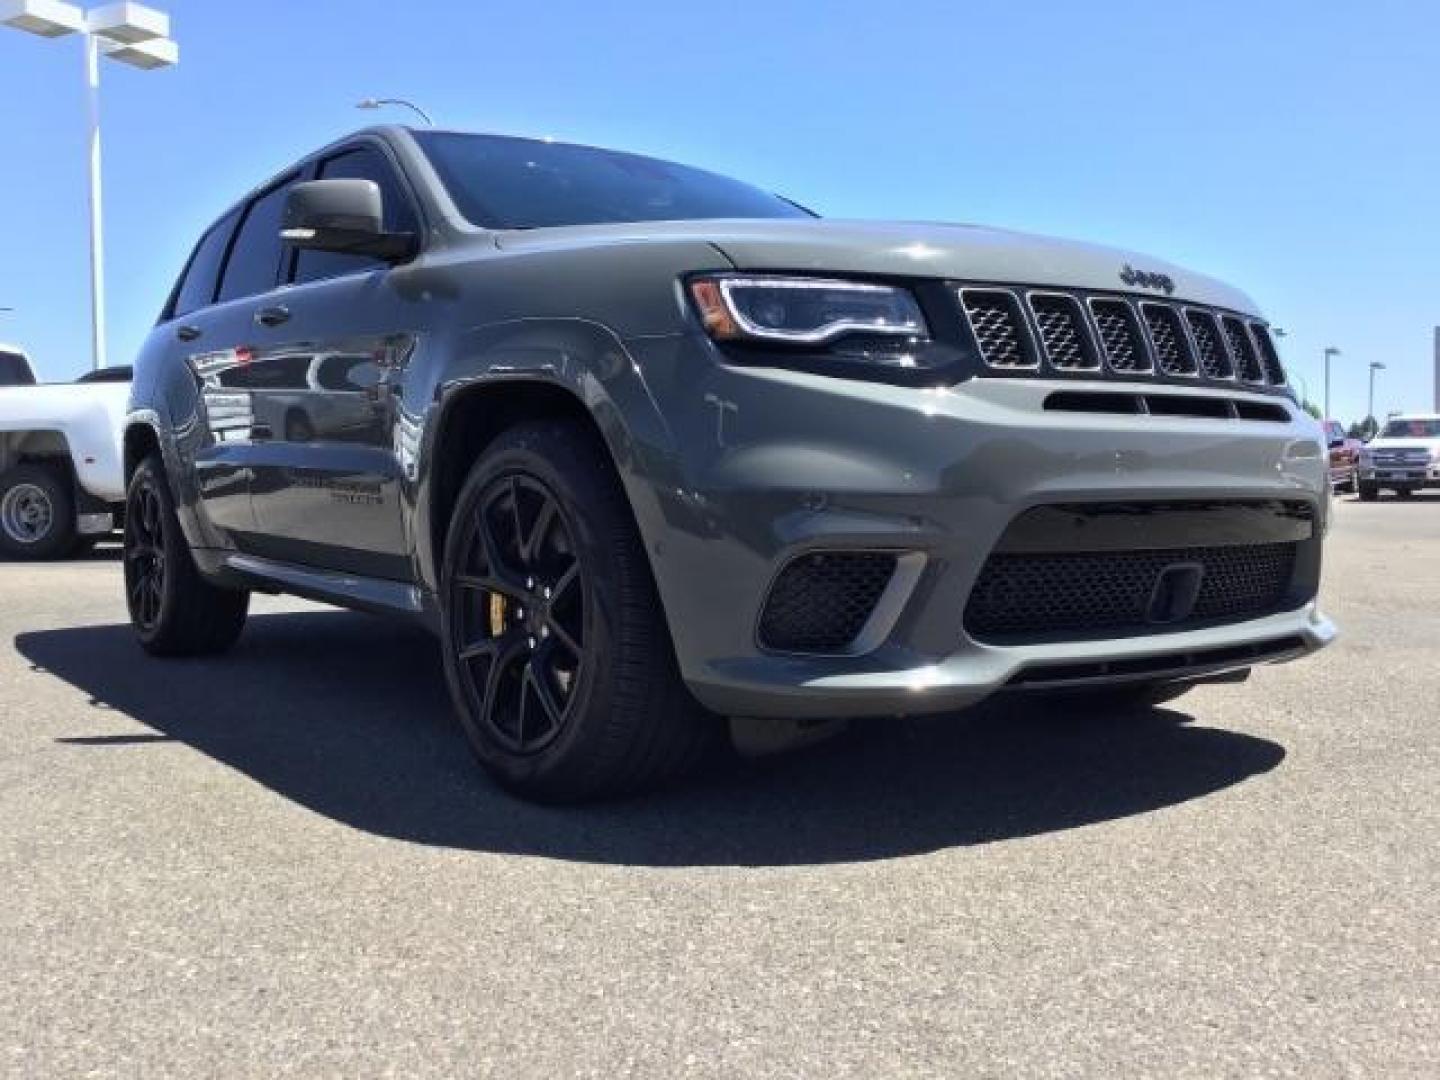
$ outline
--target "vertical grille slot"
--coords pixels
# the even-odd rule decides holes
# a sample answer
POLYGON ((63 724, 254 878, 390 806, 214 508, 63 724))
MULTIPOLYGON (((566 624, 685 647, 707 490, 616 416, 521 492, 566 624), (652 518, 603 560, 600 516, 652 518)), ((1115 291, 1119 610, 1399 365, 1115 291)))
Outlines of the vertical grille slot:
POLYGON ((983 289, 961 289, 960 294, 962 306, 984 362, 990 367, 1002 369, 1031 369, 1039 367, 1017 297, 1008 291, 983 289))
POLYGON ((1046 358, 1053 369, 1069 371, 1095 371, 1101 368, 1100 359, 1091 342, 1082 308, 1075 298, 1064 294, 1044 293, 1031 293, 1028 299, 1046 358))
POLYGON ((1252 321, 1248 324, 1258 347, 1261 361, 1267 380, 1274 385, 1279 386, 1287 385, 1287 378, 1271 334, 1267 327, 1262 323, 1252 321))
POLYGON ((1234 369, 1213 315, 1189 308, 1186 312, 1186 319, 1197 349, 1201 372, 1208 378, 1229 379, 1234 378, 1234 369))
POLYGON ((1265 374, 1261 367, 1259 356, 1244 324, 1241 320, 1232 316, 1225 316, 1221 320, 1225 335, 1235 362, 1239 378, 1247 382, 1262 383, 1266 382, 1265 374))
POLYGON ((1197 362, 1192 353, 1177 311, 1172 306, 1153 303, 1141 303, 1141 310, 1151 337, 1160 371, 1168 375, 1197 375, 1197 362))
POLYGON ((1123 373, 1143 373, 1152 371, 1152 364, 1139 323, 1129 303, 1119 299, 1097 298, 1090 300, 1091 312, 1094 317, 1106 358, 1112 371, 1123 373))

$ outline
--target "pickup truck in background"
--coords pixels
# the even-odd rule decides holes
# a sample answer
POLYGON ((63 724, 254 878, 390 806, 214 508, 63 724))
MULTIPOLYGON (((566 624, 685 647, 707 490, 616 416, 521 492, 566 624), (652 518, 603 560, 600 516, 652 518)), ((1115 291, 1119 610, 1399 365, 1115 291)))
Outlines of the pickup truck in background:
POLYGON ((0 387, 33 385, 38 381, 33 368, 25 351, 16 346, 0 343, 0 387))
POLYGON ((79 554, 115 528, 117 513, 124 504, 124 481, 119 439, 130 388, 130 368, 119 367, 93 372, 70 384, 36 384, 33 370, 21 351, 7 348, 0 352, 0 376, 21 375, 25 378, 0 378, 0 557, 16 559, 54 559, 79 554), (24 371, 10 357, 24 359, 24 371))
POLYGON ((1357 474, 1359 497, 1366 502, 1378 499, 1381 489, 1391 489, 1401 498, 1410 498, 1416 489, 1440 487, 1440 413, 1392 416, 1377 435, 1361 450, 1357 474))

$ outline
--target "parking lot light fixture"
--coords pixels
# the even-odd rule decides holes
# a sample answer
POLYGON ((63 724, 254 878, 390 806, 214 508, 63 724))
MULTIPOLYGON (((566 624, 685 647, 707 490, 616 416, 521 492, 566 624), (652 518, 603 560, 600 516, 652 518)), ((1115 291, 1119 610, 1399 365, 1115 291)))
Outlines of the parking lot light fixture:
POLYGON ((99 60, 101 55, 144 71, 172 66, 178 62, 178 45, 170 36, 170 19, 166 13, 139 3, 125 2, 106 4, 87 12, 78 5, 57 0, 0 0, 0 24, 50 39, 76 33, 83 35, 89 128, 88 137, 92 364, 97 370, 106 366, 101 148, 99 102, 99 60))
POLYGON ((0 24, 43 37, 53 38, 84 31, 86 27, 85 14, 77 5, 56 0, 0 0, 0 24))
POLYGON ((420 117, 427 126, 434 126, 433 120, 427 112, 409 100, 394 98, 366 98, 356 104, 357 109, 375 110, 385 106, 392 105, 410 109, 420 117))

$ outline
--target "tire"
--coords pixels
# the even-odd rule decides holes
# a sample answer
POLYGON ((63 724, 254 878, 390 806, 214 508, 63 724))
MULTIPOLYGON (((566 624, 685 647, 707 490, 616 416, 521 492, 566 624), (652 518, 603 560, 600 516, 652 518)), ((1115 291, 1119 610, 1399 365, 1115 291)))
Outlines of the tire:
POLYGON ((158 456, 150 455, 136 469, 127 488, 124 539, 124 575, 126 599, 132 624, 142 647, 152 655, 170 657, 213 655, 229 650, 243 630, 249 603, 249 591, 225 589, 212 585, 201 576, 182 533, 171 493, 158 456))
POLYGON ((607 451, 594 435, 572 422, 549 421, 520 424, 496 437, 475 464, 460 493, 447 534, 442 574, 445 669, 450 692, 469 742, 484 768, 506 789, 537 802, 570 802, 642 791, 685 774, 722 743, 723 727, 684 688, 636 524, 607 451))
POLYGON ((31 560, 58 559, 70 554, 77 537, 73 488, 69 478, 59 469, 45 465, 27 464, 9 469, 0 479, 0 551, 11 558, 31 560))
POLYGON ((1379 494, 1379 489, 1377 484, 1360 482, 1358 485, 1358 491, 1361 501, 1370 502, 1377 501, 1379 494))
POLYGON ((1412 498, 1415 490, 1413 487, 1400 487, 1395 489, 1395 493, 1397 497, 1403 500, 1412 498))

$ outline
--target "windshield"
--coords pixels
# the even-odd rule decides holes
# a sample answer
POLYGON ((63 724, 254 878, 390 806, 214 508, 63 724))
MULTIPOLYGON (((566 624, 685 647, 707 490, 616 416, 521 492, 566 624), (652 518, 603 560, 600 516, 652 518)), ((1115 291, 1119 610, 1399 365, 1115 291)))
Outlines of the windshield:
POLYGON ((1380 434, 1380 438, 1422 438, 1429 439, 1440 438, 1440 418, 1432 419, 1398 419, 1389 421, 1380 434))
POLYGON ((488 228, 515 229, 606 223, 727 218, 805 218, 813 216, 792 203, 754 187, 712 173, 643 156, 560 143, 497 136, 423 131, 414 133, 462 214, 472 223, 488 228))
POLYGON ((6 386, 29 385, 34 384, 35 380, 27 362, 23 355, 6 350, 0 350, 0 386, 6 386))

